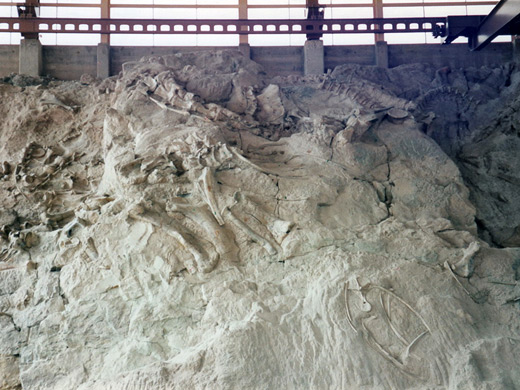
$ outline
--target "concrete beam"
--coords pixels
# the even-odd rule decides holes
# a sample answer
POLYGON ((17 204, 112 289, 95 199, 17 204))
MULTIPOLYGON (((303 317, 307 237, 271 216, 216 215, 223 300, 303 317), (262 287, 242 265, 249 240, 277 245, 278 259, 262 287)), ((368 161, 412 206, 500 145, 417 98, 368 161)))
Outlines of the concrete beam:
POLYGON ((386 41, 376 41, 375 44, 375 54, 376 64, 378 67, 385 68, 389 68, 389 64, 388 45, 386 41))
POLYGON ((324 50, 323 41, 319 40, 306 40, 304 47, 304 75, 320 75, 324 73, 324 50))
POLYGON ((249 44, 247 43, 240 43, 239 46, 239 50, 246 58, 251 59, 251 48, 249 44))
POLYGON ((42 72, 42 45, 38 39, 29 39, 25 38, 20 41, 19 56, 19 73, 35 77, 41 76, 42 72))
POLYGON ((97 47, 97 77, 103 79, 110 77, 110 45, 106 43, 99 43, 97 47))

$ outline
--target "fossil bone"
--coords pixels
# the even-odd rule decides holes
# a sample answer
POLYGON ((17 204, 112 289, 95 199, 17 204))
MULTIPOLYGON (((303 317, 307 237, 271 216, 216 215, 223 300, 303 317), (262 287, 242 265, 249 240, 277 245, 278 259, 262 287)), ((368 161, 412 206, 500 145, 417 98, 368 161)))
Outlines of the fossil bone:
POLYGON ((98 252, 95 245, 94 240, 90 236, 86 241, 85 250, 87 254, 92 261, 96 260, 99 256, 98 252))
POLYGON ((381 356, 387 360, 391 363, 402 372, 409 376, 413 378, 424 380, 426 379, 410 371, 409 367, 405 364, 401 362, 389 353, 381 344, 377 342, 375 337, 365 324, 377 318, 375 316, 371 316, 361 322, 364 331, 366 335, 365 339, 368 345, 381 354, 381 356))
POLYGON ((408 343, 408 342, 404 337, 396 328, 391 319, 389 312, 390 312, 390 308, 387 309, 384 303, 383 294, 380 294, 380 303, 382 307, 385 314, 385 316, 389 325, 391 329, 398 338, 405 345, 409 344, 408 343))
POLYGON ((390 295, 396 299, 404 305, 421 320, 421 321, 430 334, 432 333, 430 328, 429 327, 426 323, 423 317, 411 306, 405 301, 397 295, 391 291, 381 286, 375 285, 369 285, 364 287, 369 290, 374 289, 378 289, 390 295))
POLYGON ((362 287, 361 286, 358 280, 357 276, 353 278, 353 279, 355 283, 356 287, 351 290, 355 291, 359 298, 361 302, 361 310, 365 312, 369 312, 373 309, 371 305, 367 300, 362 287))
POLYGON ((255 169, 261 172, 266 174, 270 174, 275 176, 279 176, 279 174, 261 167, 253 163, 239 153, 237 149, 234 147, 229 147, 229 150, 241 161, 245 163, 250 167, 255 169))
POLYGON ((43 104, 52 105, 56 105, 61 107, 69 111, 74 111, 74 108, 65 104, 54 95, 46 92, 42 97, 41 103, 43 104))
POLYGON ((347 319, 349 324, 356 334, 358 331, 354 325, 353 322, 351 315, 349 303, 349 293, 348 295, 349 287, 349 282, 348 279, 344 288, 345 290, 345 300, 347 319))
MULTIPOLYGON (((206 259, 200 251, 183 236, 183 234, 173 227, 165 223, 159 215, 153 212, 148 210, 140 204, 138 204, 130 210, 128 214, 131 218, 149 223, 164 230, 169 235, 176 239, 193 257, 199 271, 204 272, 209 272, 214 266, 219 257, 211 259, 206 259)), ((185 264, 190 273, 195 273, 197 269, 187 264, 185 264)))
POLYGON ((480 244, 476 241, 474 241, 469 244, 468 248, 464 249, 462 258, 455 264, 453 266, 452 270, 456 271, 459 276, 465 277, 469 277, 473 271, 473 259, 475 255, 480 249, 480 244))
POLYGON ((466 289, 458 279, 452 268, 451 264, 447 261, 444 263, 444 267, 448 270, 450 274, 456 282, 463 290, 467 295, 471 297, 471 296, 470 292, 466 289))
POLYGON ((403 361, 407 361, 406 360, 409 356, 412 349, 419 340, 429 332, 425 331, 420 334, 413 340, 409 343, 404 352, 402 356, 403 361))
POLYGON ((272 244, 264 238, 259 235, 252 230, 248 225, 243 222, 233 214, 233 213, 228 206, 224 210, 225 214, 224 215, 228 217, 233 223, 245 233, 255 242, 259 243, 270 255, 276 255, 278 252, 272 244))
POLYGON ((216 187, 216 183, 214 179, 214 171, 208 167, 205 167, 200 178, 199 177, 198 184, 200 189, 213 215, 217 221, 220 226, 224 225, 224 221, 220 212, 218 208, 217 202, 215 198, 214 193, 216 187))

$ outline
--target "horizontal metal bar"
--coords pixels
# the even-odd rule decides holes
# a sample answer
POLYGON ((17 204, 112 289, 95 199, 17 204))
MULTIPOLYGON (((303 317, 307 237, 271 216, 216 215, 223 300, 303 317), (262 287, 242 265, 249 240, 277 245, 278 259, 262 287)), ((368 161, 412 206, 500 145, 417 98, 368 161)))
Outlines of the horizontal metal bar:
MULTIPOLYGON (((47 7, 54 7, 59 6, 59 8, 71 7, 75 7, 96 8, 100 8, 102 4, 89 4, 73 3, 69 4, 59 3, 46 3, 44 4, 40 4, 40 8, 47 7)), ((0 6, 10 6, 15 7, 20 3, 10 3, 0 2, 0 6)))
MULTIPOLYGON (((440 7, 463 6, 492 5, 496 5, 499 1, 461 1, 459 2, 422 2, 400 3, 383 3, 383 8, 420 7, 440 7)), ((238 9, 240 5, 236 4, 229 5, 207 4, 194 5, 196 4, 111 4, 110 8, 173 8, 193 8, 202 9, 225 8, 238 9)), ((246 6, 249 9, 268 9, 289 8, 302 9, 306 8, 306 4, 255 4, 246 6)), ((102 4, 82 3, 41 3, 39 7, 50 7, 67 8, 71 7, 90 8, 100 8, 102 4)), ((327 8, 369 8, 375 5, 371 3, 346 3, 344 4, 324 4, 323 6, 327 8)), ((0 2, 0 6, 16 6, 18 3, 0 2)))
MULTIPOLYGON (((459 2, 421 2, 399 3, 383 3, 381 7, 386 8, 418 7, 440 6, 444 7, 448 6, 459 6, 490 5, 496 5, 499 1, 461 1, 459 2)), ((323 7, 328 8, 369 8, 374 7, 374 3, 346 3, 344 4, 323 4, 323 7)), ((306 8, 305 4, 295 4, 285 5, 281 4, 271 5, 265 4, 263 5, 248 5, 248 8, 306 8)))
POLYGON ((195 20, 121 19, 87 19, 43 18, 26 19, 20 18, 0 18, 0 32, 37 33, 91 33, 114 34, 239 34, 243 35, 260 34, 295 34, 322 33, 326 34, 355 33, 431 32, 436 24, 444 25, 446 18, 433 17, 431 18, 395 18, 373 19, 332 19, 318 20, 296 19, 274 20, 195 20))
MULTIPOLYGON (((434 7, 443 6, 441 7, 458 6, 487 5, 495 6, 498 2, 494 1, 482 2, 476 1, 467 1, 469 2, 451 3, 436 2, 428 3, 392 3, 384 4, 382 8, 425 7, 434 7)), ((155 5, 133 4, 111 4, 109 8, 173 8, 192 8, 196 9, 213 8, 233 8, 238 9, 239 5, 173 5, 167 4, 155 5)), ((305 4, 278 4, 260 5, 256 4, 247 6, 248 9, 306 9, 305 4)), ((373 8, 375 4, 369 3, 354 3, 352 4, 336 4, 326 5, 325 8, 373 8)), ((62 8, 65 5, 61 4, 62 8)))
POLYGON ((228 5, 230 4, 225 5, 207 4, 206 5, 184 4, 185 5, 179 4, 174 5, 172 4, 158 4, 154 5, 150 4, 110 4, 110 8, 147 8, 151 9, 156 8, 175 8, 184 9, 188 8, 197 9, 210 9, 219 8, 236 9, 240 8, 238 4, 234 5, 228 5))

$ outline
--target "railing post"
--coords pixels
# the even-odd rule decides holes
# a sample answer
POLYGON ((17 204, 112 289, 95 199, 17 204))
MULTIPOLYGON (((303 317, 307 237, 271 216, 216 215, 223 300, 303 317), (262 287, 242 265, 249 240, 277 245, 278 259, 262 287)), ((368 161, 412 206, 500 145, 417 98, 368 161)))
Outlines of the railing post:
MULTIPOLYGON (((101 19, 109 19, 110 17, 110 0, 101 0, 101 19)), ((108 34, 101 34, 101 43, 110 44, 110 35, 108 34)))
MULTIPOLYGON (((97 47, 97 72, 96 76, 102 79, 106 78, 110 76, 110 34, 101 34, 101 40, 97 47)), ((101 19, 110 19, 110 0, 101 0, 101 19)))
MULTIPOLYGON (((373 0, 373 10, 374 18, 383 18, 383 0, 373 0)), ((376 34, 375 35, 375 41, 378 42, 384 41, 384 34, 382 33, 378 33, 376 34)))
MULTIPOLYGON (((249 36, 246 34, 242 35, 239 35, 239 49, 246 58, 251 58, 250 48, 249 41, 249 36)), ((239 0, 239 19, 244 20, 248 19, 248 0, 239 0)), ((238 28, 242 30, 242 27, 238 28)))
MULTIPOLYGON (((389 68, 388 47, 387 43, 384 38, 384 33, 376 33, 375 36, 375 48, 374 46, 376 64, 378 67, 385 68, 389 68)), ((374 18, 381 19, 384 17, 383 10, 383 0, 373 0, 374 18)), ((379 28, 385 27, 380 25, 379 28)))
MULTIPOLYGON (((244 20, 248 19, 248 1, 246 0, 239 0, 239 19, 244 20)), ((249 43, 248 39, 248 35, 240 35, 239 42, 241 44, 247 44, 249 43)))

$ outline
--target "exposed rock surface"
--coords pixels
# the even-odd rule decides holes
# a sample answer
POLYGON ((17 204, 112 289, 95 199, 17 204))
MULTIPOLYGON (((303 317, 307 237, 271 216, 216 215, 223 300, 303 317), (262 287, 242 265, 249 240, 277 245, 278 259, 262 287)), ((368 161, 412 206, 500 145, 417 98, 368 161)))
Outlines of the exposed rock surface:
POLYGON ((477 209, 477 221, 480 231, 480 236, 490 244, 501 247, 520 246, 520 160, 517 156, 520 146, 520 99, 518 95, 520 80, 518 65, 509 63, 499 68, 471 68, 460 70, 445 68, 435 70, 427 65, 409 65, 388 69, 347 65, 339 67, 332 73, 333 79, 345 81, 355 79, 379 85, 397 96, 413 100, 416 105, 413 111, 417 120, 423 123, 424 131, 437 142, 458 166, 471 193, 470 198, 477 209))
POLYGON ((55 389, 511 389, 520 387, 520 286, 518 136, 519 74, 513 64, 496 70, 435 70, 421 64, 388 70, 344 65, 328 76, 267 79, 260 66, 230 51, 147 58, 125 65, 121 75, 103 81, 0 84, 2 122, 0 126, 0 389, 55 389))

